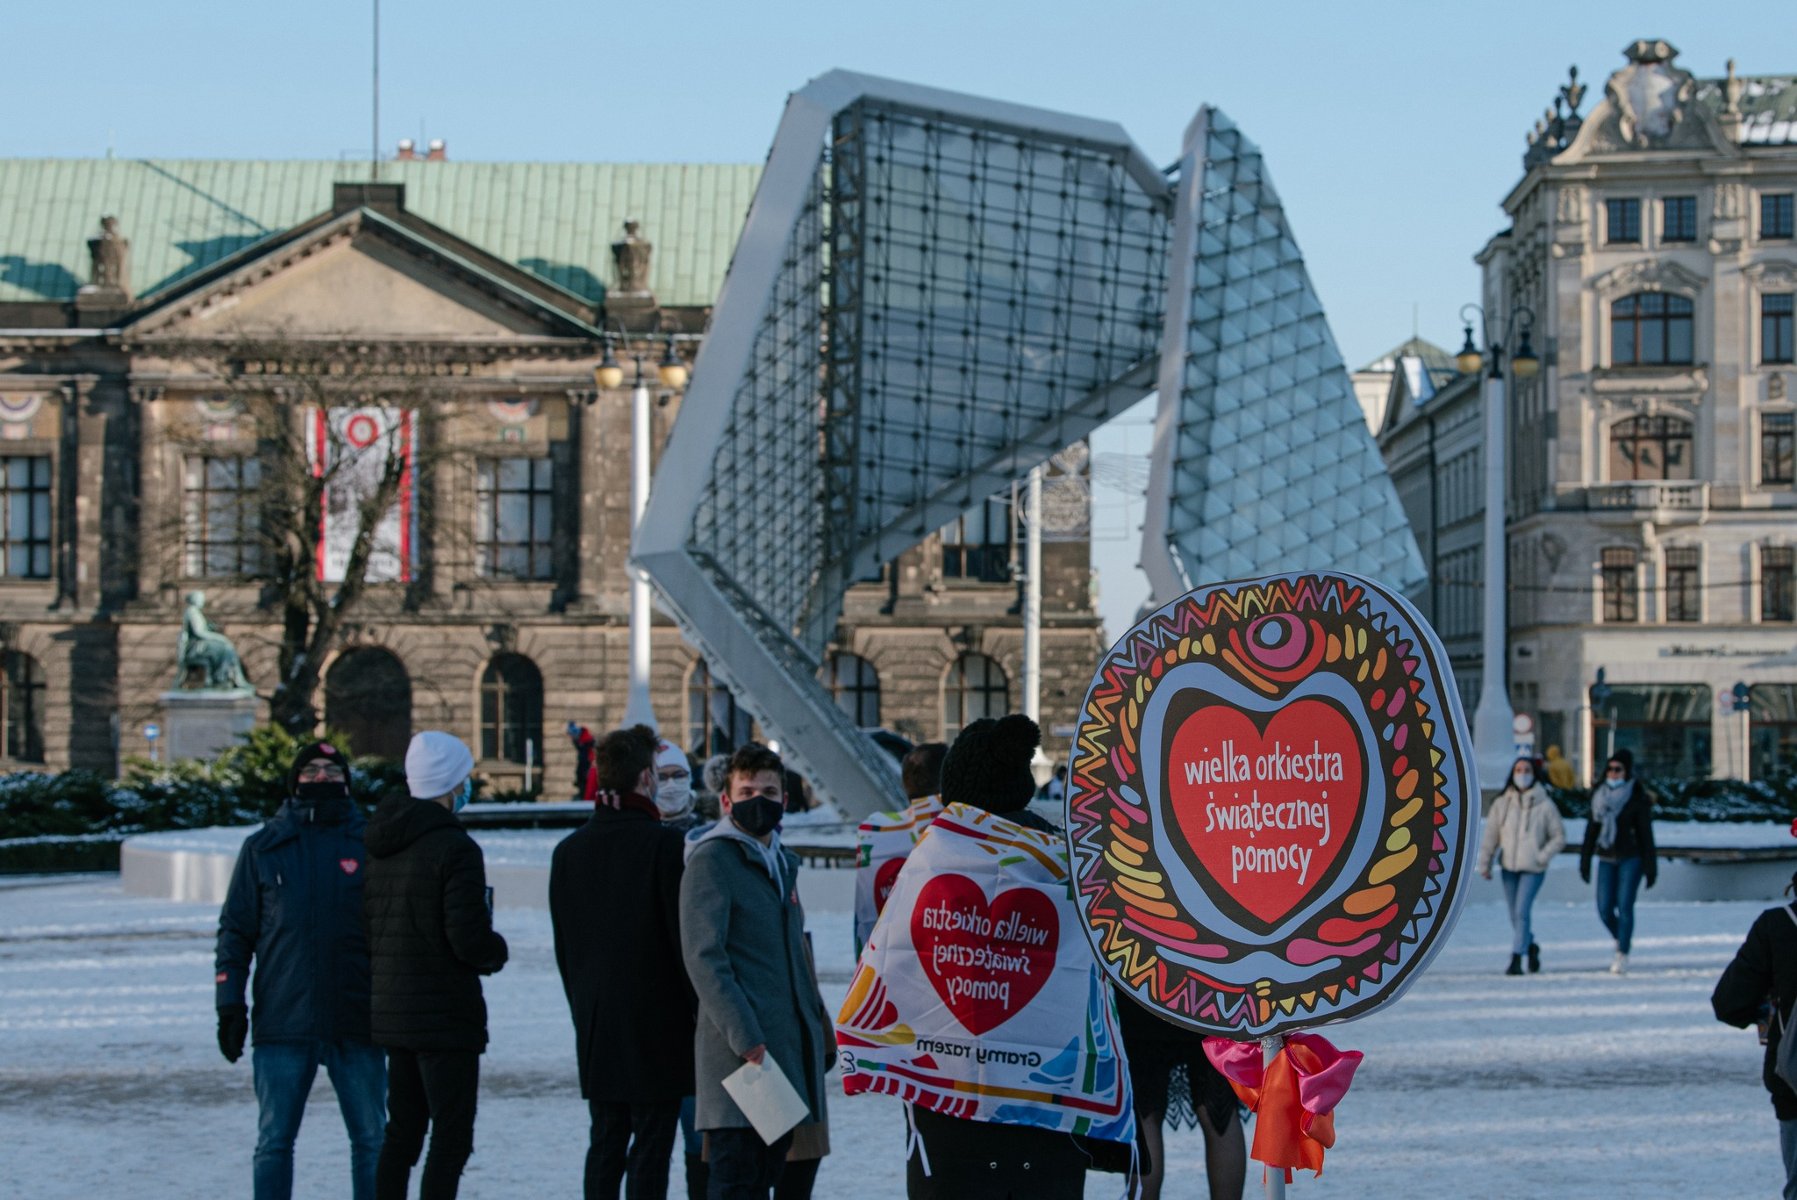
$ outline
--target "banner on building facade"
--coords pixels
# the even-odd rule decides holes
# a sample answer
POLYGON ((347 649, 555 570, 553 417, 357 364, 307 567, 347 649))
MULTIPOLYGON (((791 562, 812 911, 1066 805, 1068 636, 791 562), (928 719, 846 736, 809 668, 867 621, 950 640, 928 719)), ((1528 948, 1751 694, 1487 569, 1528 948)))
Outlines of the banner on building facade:
POLYGON ((375 495, 390 468, 400 471, 397 494, 373 530, 373 540, 364 575, 366 583, 410 581, 414 557, 414 448, 415 414, 408 410, 377 406, 315 409, 307 453, 314 476, 324 479, 323 510, 317 559, 320 581, 343 582, 359 528, 363 505, 375 495))
POLYGON ((1134 1140, 1134 1112, 1112 999, 1088 947, 1074 928, 1080 918, 1071 898, 1065 847, 1059 840, 982 810, 956 803, 935 818, 904 864, 869 939, 837 1020, 839 1062, 845 1093, 883 1093, 958 1118, 1033 1126, 1125 1142, 1134 1140))
POLYGON ((1070 772, 1067 825, 1081 925, 1114 983, 1169 1022, 1243 1041, 1351 1018, 1395 998, 1447 937, 1464 896, 1480 805, 1470 741, 1445 652, 1410 603, 1377 583, 1348 574, 1301 574, 1204 586, 1159 609, 1128 631, 1103 658, 1083 705, 1070 772))

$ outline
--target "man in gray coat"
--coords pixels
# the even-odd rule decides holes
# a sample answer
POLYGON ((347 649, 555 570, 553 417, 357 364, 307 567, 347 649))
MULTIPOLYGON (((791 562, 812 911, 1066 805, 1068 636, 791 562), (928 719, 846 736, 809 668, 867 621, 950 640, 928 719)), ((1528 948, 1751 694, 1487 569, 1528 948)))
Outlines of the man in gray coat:
POLYGON ((764 746, 748 743, 733 755, 721 800, 722 820, 689 838, 680 890, 680 925, 684 961, 698 1001, 695 1047, 696 1126, 707 1134, 710 1200, 764 1200, 779 1180, 791 1133, 766 1145, 724 1089, 721 1081, 744 1065, 771 1056, 810 1108, 809 1122, 824 1121, 824 1075, 833 1052, 831 1025, 820 998, 804 941, 804 918, 797 891, 797 858, 781 846, 776 829, 783 813, 783 769, 779 757, 764 746))

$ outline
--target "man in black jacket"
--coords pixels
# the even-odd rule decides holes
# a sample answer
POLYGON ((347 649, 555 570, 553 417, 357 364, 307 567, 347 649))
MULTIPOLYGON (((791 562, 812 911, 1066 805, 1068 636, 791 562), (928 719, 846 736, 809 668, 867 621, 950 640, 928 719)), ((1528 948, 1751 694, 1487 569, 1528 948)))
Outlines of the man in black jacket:
POLYGON ((454 815, 471 795, 472 756, 465 745, 447 733, 429 730, 413 737, 405 761, 408 795, 393 796, 382 802, 366 831, 369 861, 366 908, 373 972, 372 1027, 374 1041, 389 1051, 389 1117, 377 1175, 376 1200, 403 1200, 429 1126, 430 1147, 420 1186, 420 1200, 448 1200, 456 1195, 462 1169, 472 1151, 480 1054, 487 1045, 486 1011, 478 976, 497 972, 507 961, 508 945, 493 929, 481 850, 454 815))
POLYGON ((641 725, 607 734, 593 750, 599 788, 593 818, 556 846, 550 871, 549 898, 557 961, 575 1026, 581 1093, 589 1102, 592 1125, 584 1177, 586 1200, 615 1200, 625 1179, 627 1200, 664 1200, 681 1099, 693 1092, 694 995, 682 961, 679 925, 679 890, 683 867, 683 836, 662 823, 655 800, 657 736, 649 727, 641 725))
POLYGON ((257 1200, 287 1200, 292 1190, 293 1148, 311 1087, 320 1064, 328 1071, 349 1133, 354 1200, 371 1200, 381 1145, 386 1086, 384 1057, 370 1040, 369 958, 363 928, 364 820, 349 796, 347 759, 328 742, 305 743, 287 773, 288 797, 274 817, 246 840, 239 854, 220 919, 215 974, 219 1048, 229 1063, 239 1061, 250 1025, 244 990, 250 983, 254 1001, 253 1079, 259 1107, 258 1139, 253 1162, 253 1193, 257 1200))
MULTIPOLYGON (((1784 1200, 1797 1200, 1797 1095, 1774 1070, 1781 1039, 1788 1035, 1797 993, 1797 912, 1791 904, 1763 911, 1754 923, 1732 962, 1725 970, 1712 995, 1712 1006, 1717 1019, 1740 1028, 1759 1020, 1769 1023, 1762 1077, 1779 1123, 1781 1148, 1786 1174, 1784 1200)), ((1793 875, 1792 889, 1797 889, 1797 875, 1793 875)))

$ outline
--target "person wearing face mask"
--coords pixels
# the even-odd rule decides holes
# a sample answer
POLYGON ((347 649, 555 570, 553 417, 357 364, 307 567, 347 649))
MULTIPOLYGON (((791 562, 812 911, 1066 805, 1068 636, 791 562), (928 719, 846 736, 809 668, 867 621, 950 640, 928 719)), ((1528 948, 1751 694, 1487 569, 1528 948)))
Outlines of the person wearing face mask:
POLYGON ((804 938, 804 913, 798 897, 798 858, 780 844, 778 828, 784 809, 782 762, 768 747, 750 743, 736 750, 730 761, 719 822, 687 836, 686 869, 680 885, 680 925, 684 962, 699 1002, 694 1043, 696 1126, 704 1132, 709 1166, 708 1195, 713 1200, 764 1200, 780 1182, 793 1132, 765 1144, 721 1082, 747 1062, 760 1063, 770 1056, 810 1109, 805 1126, 826 1121, 824 1077, 835 1051, 832 1027, 819 994, 804 938))
POLYGON ((1494 854, 1498 857, 1506 902, 1513 929, 1513 947, 1506 975, 1523 975, 1523 957, 1526 953, 1528 973, 1540 971, 1540 949, 1532 935, 1531 910, 1553 858, 1564 848, 1566 839, 1562 819, 1538 777, 1534 760, 1523 756, 1514 762, 1510 778, 1486 815, 1477 865, 1482 878, 1491 879, 1494 854))
POLYGON ((550 870, 549 899, 556 958, 574 1025, 581 1092, 589 1104, 592 1125, 583 1183, 586 1200, 616 1200, 622 1183, 630 1200, 662 1200, 667 1192, 670 1159, 681 1101, 693 1091, 694 994, 682 961, 679 916, 680 881, 684 870, 683 835, 666 822, 670 812, 691 812, 690 778, 682 805, 673 777, 661 780, 662 743, 650 727, 639 725, 604 735, 593 748, 599 787, 593 818, 556 845, 550 870))
POLYGON ((654 802, 663 824, 684 836, 706 822, 696 809, 697 798, 691 761, 686 753, 666 738, 659 738, 654 756, 654 802))
POLYGON ((365 857, 363 816, 350 797, 348 759, 327 741, 302 745, 288 773, 288 797, 276 814, 240 850, 219 921, 215 974, 219 1048, 228 1062, 238 1062, 251 1027, 244 994, 248 983, 255 999, 252 1071, 259 1112, 252 1192, 256 1200, 286 1200, 292 1193, 293 1149, 312 1084, 321 1065, 328 1072, 349 1134, 354 1200, 371 1200, 383 1134, 386 1087, 385 1057, 370 1039, 369 957, 361 920, 365 857))
POLYGON ((1604 781, 1592 790, 1590 815, 1580 853, 1580 879, 1590 883, 1592 857, 1598 860, 1596 902, 1600 920, 1615 939, 1616 949, 1610 970, 1611 974, 1626 974, 1634 924, 1634 908, 1639 885, 1654 886, 1657 874, 1657 859, 1652 826, 1652 796, 1633 775, 1631 752, 1626 749, 1617 751, 1607 762, 1604 781))
POLYGON ((431 1137, 419 1190, 420 1200, 449 1200, 456 1195, 463 1167, 472 1152, 480 1056, 487 1044, 487 1021, 480 976, 500 971, 508 959, 508 944, 494 929, 481 850, 456 816, 472 795, 473 757, 461 740, 438 730, 414 735, 405 758, 407 792, 384 800, 367 826, 368 867, 365 908, 373 975, 372 1028, 374 1041, 388 1050, 388 1121, 376 1176, 376 1200, 405 1200, 412 1168, 431 1137))

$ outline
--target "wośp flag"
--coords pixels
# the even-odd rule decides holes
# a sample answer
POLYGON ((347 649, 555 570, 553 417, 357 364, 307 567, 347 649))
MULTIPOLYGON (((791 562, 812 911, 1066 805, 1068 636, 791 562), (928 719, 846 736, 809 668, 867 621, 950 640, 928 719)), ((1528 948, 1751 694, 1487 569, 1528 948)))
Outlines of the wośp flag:
POLYGON ((866 943, 906 860, 932 821, 943 809, 940 796, 933 795, 918 799, 900 811, 874 813, 857 828, 857 869, 854 920, 855 945, 857 956, 866 943))
POLYGON ((307 451, 313 474, 324 480, 323 512, 317 560, 320 581, 337 582, 344 580, 362 518, 362 506, 376 494, 389 467, 401 472, 395 497, 375 525, 364 577, 367 582, 410 581, 413 562, 413 465, 414 421, 412 412, 395 408, 370 406, 314 409, 307 451))
POLYGON ((1134 1140, 1135 1122, 1115 1012, 1104 978, 1082 936, 1070 892, 1065 849, 1059 840, 982 810, 956 803, 937 816, 904 864, 868 941, 836 1023, 844 1092, 880 1092, 958 1118, 1040 1127, 1127 1143, 1134 1140))

